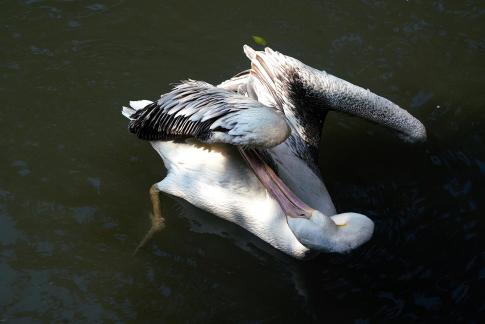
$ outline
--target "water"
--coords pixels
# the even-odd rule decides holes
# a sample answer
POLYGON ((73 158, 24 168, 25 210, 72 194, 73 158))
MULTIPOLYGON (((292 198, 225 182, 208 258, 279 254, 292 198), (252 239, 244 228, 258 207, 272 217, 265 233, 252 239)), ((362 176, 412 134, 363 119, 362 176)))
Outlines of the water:
POLYGON ((485 277, 483 228, 485 159, 484 138, 484 7, 481 1, 283 1, 271 5, 252 0, 230 4, 225 1, 137 1, 25 1, 0 2, 0 96, 2 103, 0 114, 0 322, 96 322, 103 321, 142 322, 215 322, 257 323, 303 321, 381 322, 385 320, 456 321, 478 319, 485 309, 480 287, 485 277), (290 260, 246 232, 171 197, 161 196, 169 227, 134 258, 131 253, 149 226, 148 187, 165 175, 160 160, 147 143, 138 140, 126 131, 127 122, 120 114, 120 106, 130 99, 155 98, 175 81, 190 78, 216 83, 248 67, 241 45, 252 42, 252 35, 262 35, 272 47, 387 97, 409 110, 427 126, 429 139, 425 145, 408 146, 387 131, 354 118, 332 113, 327 120, 321 151, 321 168, 338 210, 362 212, 376 221, 375 237, 367 244, 350 255, 322 255, 308 262, 290 260))

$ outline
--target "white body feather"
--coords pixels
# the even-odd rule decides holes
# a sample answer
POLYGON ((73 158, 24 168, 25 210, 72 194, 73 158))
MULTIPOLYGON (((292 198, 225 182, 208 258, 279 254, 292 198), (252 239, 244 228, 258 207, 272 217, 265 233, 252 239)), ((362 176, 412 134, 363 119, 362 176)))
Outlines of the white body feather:
POLYGON ((234 146, 222 144, 218 145, 204 146, 193 143, 176 143, 172 141, 152 141, 152 146, 160 154, 168 171, 167 177, 156 185, 162 191, 184 199, 196 206, 212 213, 228 221, 235 223, 251 232, 276 248, 296 258, 303 258, 309 250, 298 241, 289 227, 285 215, 276 200, 269 195, 267 191, 251 170, 245 164, 234 146))

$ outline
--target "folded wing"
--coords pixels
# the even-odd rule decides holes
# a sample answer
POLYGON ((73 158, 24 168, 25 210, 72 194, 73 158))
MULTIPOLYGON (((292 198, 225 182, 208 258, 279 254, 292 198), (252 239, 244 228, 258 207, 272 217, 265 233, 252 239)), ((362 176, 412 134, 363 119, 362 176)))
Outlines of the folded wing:
POLYGON ((225 89, 219 88, 204 82, 189 80, 181 83, 168 93, 164 94, 157 102, 143 101, 130 102, 130 107, 123 107, 123 114, 130 119, 129 130, 141 139, 153 141, 158 140, 168 140, 193 137, 207 143, 214 143, 218 142, 236 145, 242 145, 260 147, 273 147, 284 141, 290 135, 290 129, 283 114, 252 99, 225 89))

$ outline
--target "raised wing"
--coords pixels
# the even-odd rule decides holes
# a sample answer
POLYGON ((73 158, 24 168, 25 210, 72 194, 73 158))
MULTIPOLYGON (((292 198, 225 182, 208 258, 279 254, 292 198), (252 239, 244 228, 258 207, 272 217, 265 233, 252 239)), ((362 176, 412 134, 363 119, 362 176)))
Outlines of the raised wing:
POLYGON ((304 83, 307 74, 312 73, 312 68, 305 65, 293 58, 267 48, 263 51, 256 51, 245 44, 244 52, 251 62, 251 67, 247 82, 247 92, 249 96, 267 106, 271 106, 285 115, 292 130, 290 137, 286 143, 296 155, 317 169, 318 151, 323 124, 327 113, 327 109, 322 109, 317 97, 310 93, 304 83))
POLYGON ((290 57, 289 57, 265 47, 265 51, 257 51, 244 44, 244 51, 246 55, 251 62, 251 67, 247 83, 248 93, 251 97, 266 105, 275 107, 279 110, 283 110, 285 102, 291 100, 291 91, 292 85, 295 81, 294 78, 298 78, 297 70, 300 62, 290 57))
POLYGON ((123 114, 130 119, 129 130, 140 138, 146 140, 167 140, 193 137, 207 143, 214 143, 218 142, 259 147, 272 147, 281 143, 289 136, 290 130, 284 115, 252 99, 224 89, 215 87, 204 82, 190 80, 181 83, 168 93, 163 95, 157 102, 142 101, 130 102, 131 108, 123 107, 123 114))
POLYGON ((283 110, 293 128, 297 130, 304 139, 314 138, 315 132, 311 132, 313 136, 306 136, 304 129, 309 127, 320 130, 323 123, 318 124, 312 121, 324 119, 326 112, 335 111, 346 113, 384 126, 394 131, 406 141, 417 142, 426 140, 426 130, 422 123, 406 111, 391 101, 376 94, 367 89, 358 86, 327 73, 308 66, 298 60, 267 48, 263 51, 256 51, 247 46, 244 46, 245 55, 251 60, 251 76, 248 81, 248 94, 252 94, 250 88, 252 88, 258 101, 266 105, 275 107, 283 110), (292 114, 296 118, 290 118, 292 114))

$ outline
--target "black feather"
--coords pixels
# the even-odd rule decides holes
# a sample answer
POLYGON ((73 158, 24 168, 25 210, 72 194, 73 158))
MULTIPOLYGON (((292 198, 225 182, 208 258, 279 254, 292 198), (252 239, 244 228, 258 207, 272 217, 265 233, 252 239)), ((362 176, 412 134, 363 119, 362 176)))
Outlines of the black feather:
MULTIPOLYGON (((152 103, 141 109, 136 111, 131 117, 132 119, 129 124, 129 131, 137 135, 138 138, 145 140, 170 140, 180 138, 195 137, 201 139, 209 139, 211 132, 210 127, 214 121, 232 112, 231 109, 220 108, 225 104, 225 99, 223 90, 216 88, 209 84, 200 82, 187 81, 174 88, 170 93, 164 95, 156 102, 152 103), (202 122, 203 115, 199 120, 190 120, 199 110, 213 105, 214 111, 210 110, 206 113, 212 117, 202 122), (190 105, 194 105, 191 110, 193 114, 181 114, 176 117, 177 113, 188 107, 190 105), (168 112, 173 109, 172 113, 168 112)), ((221 128, 217 131, 228 131, 225 129, 221 128)))

